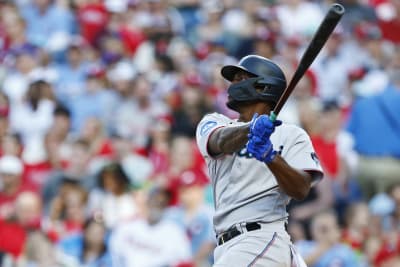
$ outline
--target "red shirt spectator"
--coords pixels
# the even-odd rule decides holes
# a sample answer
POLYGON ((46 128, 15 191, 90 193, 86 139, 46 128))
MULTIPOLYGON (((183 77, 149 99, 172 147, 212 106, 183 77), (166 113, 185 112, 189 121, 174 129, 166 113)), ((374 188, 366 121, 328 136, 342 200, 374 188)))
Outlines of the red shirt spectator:
POLYGON ((89 43, 93 45, 97 40, 106 27, 109 17, 109 15, 103 3, 96 0, 81 6, 78 10, 78 21, 80 25, 81 30, 81 34, 89 43))
POLYGON ((23 250, 26 238, 26 233, 24 228, 20 225, 13 222, 10 222, 0 219, 0 251, 6 252, 11 254, 12 256, 16 258, 21 255, 23 250))
POLYGON ((20 159, 14 156, 3 156, 0 160, 0 173, 2 184, 2 188, 0 192, 0 218, 8 218, 13 215, 15 207, 14 206, 14 202, 19 195, 23 192, 30 191, 35 191, 34 187, 27 183, 24 183, 22 177, 23 169, 23 165, 20 159))

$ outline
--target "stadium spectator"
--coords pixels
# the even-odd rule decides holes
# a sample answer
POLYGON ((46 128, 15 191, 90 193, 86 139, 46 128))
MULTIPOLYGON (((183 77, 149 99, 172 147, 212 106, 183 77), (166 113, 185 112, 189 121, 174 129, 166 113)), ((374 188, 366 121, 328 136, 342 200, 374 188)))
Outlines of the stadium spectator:
POLYGON ((65 49, 68 38, 73 32, 75 27, 74 23, 73 14, 66 8, 59 3, 48 0, 36 0, 21 6, 21 12, 27 26, 27 39, 36 46, 44 48, 52 52, 59 52, 65 49))
POLYGON ((115 135, 112 138, 112 142, 114 153, 114 160, 120 163, 126 173, 130 183, 134 188, 139 188, 145 185, 148 181, 150 177, 154 172, 154 168, 153 163, 147 156, 146 151, 136 151, 130 140, 121 136, 115 135))
POLYGON ((56 80, 55 89, 55 93, 60 102, 64 105, 68 106, 79 96, 85 92, 85 86, 86 76, 88 72, 88 68, 87 64, 84 60, 83 42, 77 38, 76 36, 77 40, 71 40, 66 53, 66 62, 62 62, 56 66, 57 75, 58 79, 56 80))
POLYGON ((322 212, 314 217, 311 226, 311 230, 314 241, 301 241, 297 242, 297 246, 300 252, 303 256, 307 264, 316 267, 332 266, 330 264, 336 264, 340 266, 351 267, 349 266, 356 267, 363 266, 363 263, 357 259, 355 252, 351 250, 348 246, 341 243, 340 240, 340 229, 337 222, 337 218, 334 212, 322 212))
POLYGON ((15 211, 15 201, 20 194, 26 191, 31 191, 35 192, 36 189, 31 185, 25 182, 22 177, 24 169, 24 167, 21 160, 14 156, 4 156, 0 158, 0 172, 1 182, 2 186, 0 192, 0 218, 6 219, 12 217, 15 211))
MULTIPOLYGON (((400 145, 398 135, 400 124, 400 115, 399 105, 395 104, 400 100, 400 84, 397 74, 390 76, 390 81, 381 93, 367 97, 359 99, 354 103, 347 126, 348 131, 352 134, 355 141, 355 149, 359 155, 359 165, 357 169, 357 178, 362 187, 364 196, 371 198, 375 193, 385 191, 394 182, 399 180, 400 168, 399 159, 400 145), (376 121, 376 124, 371 128, 370 119, 376 121), (367 110, 370 115, 368 118, 363 115, 367 110)), ((397 48, 396 53, 392 56, 390 68, 387 71, 393 74, 398 72, 400 64, 400 49, 397 48)))
POLYGON ((111 255, 114 265, 124 267, 137 265, 145 267, 156 266, 179 266, 177 265, 191 260, 190 243, 183 229, 172 222, 163 218, 165 210, 168 204, 169 200, 168 192, 159 188, 152 188, 151 193, 150 191, 146 202, 145 215, 121 224, 117 226, 112 235, 110 243, 111 255))
POLYGON ((72 258, 65 254, 52 244, 51 240, 44 233, 39 231, 35 231, 30 234, 27 238, 24 253, 16 262, 15 266, 19 267, 28 266, 58 266, 73 267, 77 266, 77 262, 72 258))
POLYGON ((114 227, 119 223, 135 216, 137 212, 136 204, 130 188, 131 184, 129 178, 120 163, 110 163, 103 167, 98 175, 98 184, 97 189, 91 191, 89 196, 88 209, 89 214, 100 214, 104 219, 105 225, 110 229, 114 227))
POLYGON ((41 216, 42 208, 41 198, 36 193, 28 192, 23 192, 16 198, 13 212, 9 218, 0 217, 0 250, 10 256, 12 261, 17 260, 23 253, 27 240, 27 238, 30 232, 40 230, 42 220, 41 216))
POLYGON ((61 185, 65 179, 74 181, 79 184, 82 185, 85 190, 90 191, 95 188, 96 184, 96 180, 95 173, 90 172, 91 153, 90 148, 88 143, 82 140, 78 139, 71 143, 71 148, 70 152, 67 157, 68 161, 65 163, 65 167, 60 170, 54 170, 49 176, 46 182, 43 187, 42 191, 42 195, 45 203, 49 204, 51 199, 53 199, 57 194, 61 185))
POLYGON ((48 219, 49 219, 46 231, 53 241, 57 241, 65 237, 82 232, 83 226, 86 216, 86 210, 88 194, 82 186, 72 179, 64 178, 56 195, 50 202, 48 214, 48 219))
POLYGON ((100 217, 91 217, 85 221, 83 228, 83 233, 78 234, 67 237, 58 242, 57 246, 62 252, 71 257, 82 266, 95 267, 112 266, 111 258, 109 252, 107 244, 107 231, 105 226, 100 217))
POLYGON ((207 177, 201 172, 191 170, 187 170, 182 173, 177 182, 179 203, 179 206, 171 208, 167 211, 166 218, 170 218, 179 224, 185 231, 187 233, 191 243, 191 249, 193 260, 197 266, 206 266, 212 264, 213 260, 212 257, 216 242, 212 224, 211 225, 213 210, 211 207, 205 203, 205 187, 209 182, 207 177))

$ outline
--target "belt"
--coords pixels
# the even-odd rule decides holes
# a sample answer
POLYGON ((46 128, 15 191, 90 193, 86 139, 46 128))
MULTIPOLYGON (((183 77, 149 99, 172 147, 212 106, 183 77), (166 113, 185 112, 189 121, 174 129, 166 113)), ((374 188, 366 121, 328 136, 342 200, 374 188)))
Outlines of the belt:
POLYGON ((221 245, 227 242, 235 237, 239 236, 240 234, 244 233, 243 228, 244 228, 248 231, 252 231, 261 229, 261 224, 256 222, 250 222, 252 223, 248 223, 240 224, 238 227, 234 226, 233 228, 229 229, 221 234, 218 238, 218 245, 221 245))

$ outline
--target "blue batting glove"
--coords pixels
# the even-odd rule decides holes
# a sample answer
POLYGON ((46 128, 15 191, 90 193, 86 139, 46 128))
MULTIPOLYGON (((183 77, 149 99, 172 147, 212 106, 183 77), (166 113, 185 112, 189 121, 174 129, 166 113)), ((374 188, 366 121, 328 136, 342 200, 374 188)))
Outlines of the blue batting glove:
POLYGON ((276 127, 282 124, 282 121, 276 119, 273 123, 270 119, 268 115, 260 115, 260 116, 256 113, 255 113, 250 123, 250 127, 249 136, 247 137, 251 138, 253 136, 258 136, 262 139, 269 139, 276 127))
POLYGON ((263 139, 256 135, 251 137, 246 145, 247 152, 258 160, 265 163, 270 163, 275 157, 277 153, 273 148, 273 146, 269 138, 267 139, 263 139))

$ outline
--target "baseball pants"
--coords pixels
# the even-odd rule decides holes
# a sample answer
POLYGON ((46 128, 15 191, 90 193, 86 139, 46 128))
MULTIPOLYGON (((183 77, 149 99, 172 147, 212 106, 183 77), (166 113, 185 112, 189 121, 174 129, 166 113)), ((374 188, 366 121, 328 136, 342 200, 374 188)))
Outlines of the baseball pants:
POLYGON ((278 222, 268 223, 262 223, 261 229, 252 231, 245 231, 238 236, 216 247, 214 254, 214 263, 213 267, 306 267, 304 262, 294 249, 289 236, 285 229, 283 220, 278 222))

